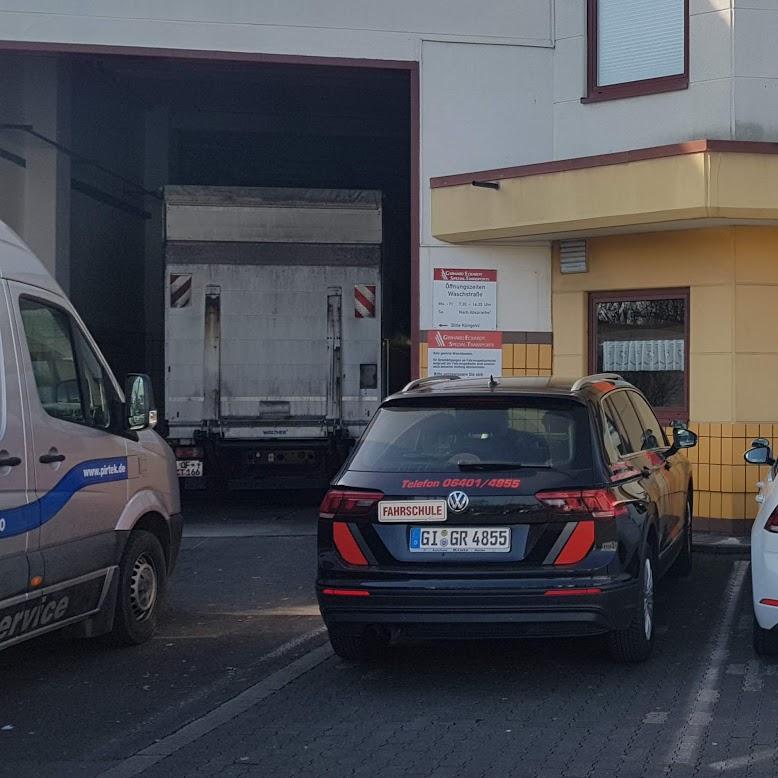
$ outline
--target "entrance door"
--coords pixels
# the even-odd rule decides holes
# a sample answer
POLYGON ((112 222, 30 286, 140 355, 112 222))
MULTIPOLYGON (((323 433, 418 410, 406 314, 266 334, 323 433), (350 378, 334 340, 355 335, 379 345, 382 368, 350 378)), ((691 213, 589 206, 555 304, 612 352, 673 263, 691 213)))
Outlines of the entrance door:
MULTIPOLYGON (((23 377, 18 370, 14 335, 9 312, 9 296, 6 284, 0 280, 0 602, 25 592, 29 584, 29 564, 28 555, 38 547, 39 515, 35 504, 32 481, 33 473, 30 463, 30 442, 27 437, 23 412, 23 377)), ((6 637, 2 615, 0 610, 0 643, 6 637)))

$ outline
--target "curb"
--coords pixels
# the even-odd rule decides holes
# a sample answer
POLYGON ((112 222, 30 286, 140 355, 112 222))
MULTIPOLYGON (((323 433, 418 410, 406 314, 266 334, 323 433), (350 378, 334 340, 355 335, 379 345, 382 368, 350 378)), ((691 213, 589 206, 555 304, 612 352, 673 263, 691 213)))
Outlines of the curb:
POLYGON ((750 557, 750 543, 748 539, 735 538, 729 537, 724 537, 718 540, 705 540, 701 542, 692 542, 692 550, 697 553, 716 555, 725 555, 745 557, 750 557))

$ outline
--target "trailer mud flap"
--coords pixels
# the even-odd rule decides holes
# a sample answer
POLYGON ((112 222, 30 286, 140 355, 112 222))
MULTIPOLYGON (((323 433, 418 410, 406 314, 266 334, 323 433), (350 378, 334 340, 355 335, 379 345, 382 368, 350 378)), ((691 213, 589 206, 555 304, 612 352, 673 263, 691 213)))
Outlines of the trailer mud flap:
POLYGON ((112 567, 40 591, 18 597, 0 604, 0 649, 5 648, 27 639, 81 620, 99 611, 102 606, 116 568, 112 567))

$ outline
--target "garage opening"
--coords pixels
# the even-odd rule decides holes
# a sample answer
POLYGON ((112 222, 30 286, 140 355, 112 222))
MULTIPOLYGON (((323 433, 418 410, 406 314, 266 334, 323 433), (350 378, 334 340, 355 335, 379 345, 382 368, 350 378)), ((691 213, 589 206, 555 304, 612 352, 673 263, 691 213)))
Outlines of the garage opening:
MULTIPOLYGON (((343 288, 342 315, 354 317, 354 305, 370 304, 370 294, 379 294, 380 325, 375 331, 380 355, 359 365, 359 393, 380 387, 383 395, 396 389, 410 378, 411 292, 411 70, 323 65, 187 60, 129 56, 3 54, 4 72, 11 75, 4 88, 11 91, 8 115, 0 115, 0 176, 12 183, 0 214, 25 236, 25 209, 35 208, 35 159, 55 149, 68 160, 69 189, 57 191, 57 212, 69 212, 69 294, 118 375, 141 369, 151 374, 162 406, 169 369, 165 354, 166 306, 170 305, 171 277, 166 268, 166 193, 188 187, 212 193, 240 188, 264 190, 370 192, 379 198, 381 214, 379 282, 343 288), (55 132, 29 108, 36 98, 33 73, 55 70, 58 124, 55 132), (26 176, 22 206, 12 194, 26 176)), ((285 398, 271 397, 261 401, 279 411, 285 398)), ((310 447, 288 454, 312 461, 310 447)), ((40 199, 52 198, 52 192, 40 187, 40 199)), ((267 464, 268 452, 251 455, 267 464)), ((327 287, 327 273, 318 276, 327 287)), ((269 452, 271 462, 281 452, 269 452)))

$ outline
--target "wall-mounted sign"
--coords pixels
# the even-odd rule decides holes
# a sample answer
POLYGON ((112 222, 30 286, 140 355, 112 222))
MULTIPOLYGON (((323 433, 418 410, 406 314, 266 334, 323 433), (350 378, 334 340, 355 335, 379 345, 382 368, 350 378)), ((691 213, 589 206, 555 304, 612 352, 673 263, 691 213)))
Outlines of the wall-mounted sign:
POLYGON ((464 330, 483 330, 492 331, 497 329, 497 270, 448 268, 433 268, 433 328, 464 330))
POLYGON ((499 376, 502 371, 502 332, 484 332, 464 331, 456 332, 436 330, 428 332, 428 375, 442 375, 451 374, 463 377, 482 377, 499 376))

